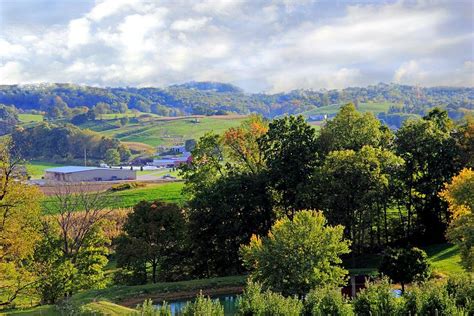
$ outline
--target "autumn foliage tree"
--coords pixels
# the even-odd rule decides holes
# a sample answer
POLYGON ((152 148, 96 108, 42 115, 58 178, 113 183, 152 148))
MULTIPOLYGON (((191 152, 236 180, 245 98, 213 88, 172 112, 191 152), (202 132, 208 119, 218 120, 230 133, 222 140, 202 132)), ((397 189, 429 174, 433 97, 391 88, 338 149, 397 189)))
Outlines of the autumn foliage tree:
POLYGON ((465 168, 459 174, 453 177, 450 183, 446 183, 444 188, 440 193, 441 198, 448 202, 450 211, 452 215, 453 219, 448 227, 447 236, 450 241, 460 246, 461 252, 461 256, 463 265, 467 270, 472 271, 474 267, 474 170, 465 168))
POLYGON ((21 294, 28 293, 36 281, 36 277, 33 270, 31 257, 36 243, 40 239, 39 230, 40 202, 42 194, 37 187, 25 184, 20 165, 22 161, 15 153, 9 139, 4 143, 0 144, 0 305, 9 305, 21 294))

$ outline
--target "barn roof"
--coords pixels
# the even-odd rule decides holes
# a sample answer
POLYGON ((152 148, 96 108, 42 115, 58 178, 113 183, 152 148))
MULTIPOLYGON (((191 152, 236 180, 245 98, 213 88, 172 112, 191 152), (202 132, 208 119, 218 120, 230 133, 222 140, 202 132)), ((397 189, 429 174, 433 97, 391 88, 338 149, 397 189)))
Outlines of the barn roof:
POLYGON ((75 166, 63 166, 65 167, 60 167, 50 168, 45 170, 46 172, 63 173, 73 173, 86 171, 102 169, 108 169, 106 168, 91 167, 75 166))

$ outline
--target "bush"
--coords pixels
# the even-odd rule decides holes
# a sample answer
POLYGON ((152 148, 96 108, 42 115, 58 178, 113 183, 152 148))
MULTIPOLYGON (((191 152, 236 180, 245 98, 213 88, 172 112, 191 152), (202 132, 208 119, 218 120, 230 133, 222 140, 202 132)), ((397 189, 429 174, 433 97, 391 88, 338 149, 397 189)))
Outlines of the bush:
POLYGON ((144 187, 147 186, 143 183, 137 182, 131 182, 127 183, 122 183, 113 185, 112 187, 107 190, 113 192, 128 190, 140 187, 144 187))
POLYGON ((208 297, 204 297, 201 291, 195 301, 191 303, 186 304, 181 313, 181 315, 186 316, 224 316, 224 307, 220 304, 218 300, 213 300, 208 297))
POLYGON ((454 298, 449 295, 447 290, 445 286, 439 284, 431 283, 426 283, 424 287, 423 286, 422 304, 420 312, 421 315, 436 315, 440 316, 447 315, 454 315, 458 314, 454 298))
POLYGON ((460 274, 449 278, 446 285, 446 289, 449 295, 454 298, 457 307, 465 308, 468 315, 474 315, 474 277, 470 274, 460 274))
POLYGON ((423 303, 423 289, 418 286, 414 285, 416 286, 412 286, 409 290, 405 292, 403 296, 404 302, 403 306, 401 309, 401 315, 420 315, 421 308, 423 303))
POLYGON ((358 315, 362 316, 367 315, 394 315, 398 312, 400 300, 396 298, 392 291, 390 282, 387 278, 383 278, 381 281, 374 283, 368 283, 366 288, 359 293, 353 301, 354 307, 354 312, 358 315))
POLYGON ((311 290, 308 294, 306 298, 305 305, 306 314, 314 316, 324 316, 328 315, 341 316, 346 316, 353 315, 352 307, 344 297, 343 297, 339 288, 328 287, 324 287, 311 290))
POLYGON ((249 282, 246 287, 241 297, 238 299, 237 304, 238 315, 247 316, 298 316, 302 314, 303 310, 303 304, 298 298, 286 298, 280 294, 269 291, 262 292, 262 288, 260 284, 251 282, 249 282))
POLYGON ((160 306, 158 307, 154 306, 152 300, 148 299, 144 301, 142 305, 138 305, 137 308, 136 308, 141 316, 171 316, 171 309, 169 305, 165 302, 160 306))

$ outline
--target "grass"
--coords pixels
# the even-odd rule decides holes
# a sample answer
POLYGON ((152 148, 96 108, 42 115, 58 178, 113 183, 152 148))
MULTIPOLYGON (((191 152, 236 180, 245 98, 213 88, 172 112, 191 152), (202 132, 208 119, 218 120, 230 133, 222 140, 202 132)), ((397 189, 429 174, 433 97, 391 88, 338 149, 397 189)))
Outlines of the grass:
POLYGON ((169 182, 171 183, 157 184, 150 184, 145 187, 115 192, 111 194, 118 199, 116 205, 111 205, 112 208, 124 208, 131 207, 141 201, 146 201, 161 200, 166 202, 170 202, 180 204, 184 203, 184 196, 180 193, 185 183, 181 182, 169 182))
MULTIPOLYGON (((432 267, 435 272, 446 275, 465 272, 460 263, 459 247, 445 243, 443 244, 432 245, 422 249, 427 253, 429 262, 430 262, 432 267)), ((361 257, 356 257, 355 264, 352 264, 351 259, 346 260, 347 267, 351 275, 364 274, 376 274, 381 259, 381 255, 365 255, 361 257)))
POLYGON ((460 253, 458 246, 454 245, 446 244, 439 244, 430 246, 424 249, 426 251, 433 268, 437 271, 446 274, 452 274, 464 272, 464 270, 460 264, 460 253))
POLYGON ((182 143, 187 139, 196 139, 208 132, 222 133, 229 128, 238 126, 245 117, 204 117, 196 119, 191 117, 185 117, 174 119, 164 119, 154 118, 136 123, 130 123, 123 127, 119 127, 115 126, 114 120, 104 121, 97 121, 93 125, 83 126, 99 132, 104 135, 110 136, 126 142, 141 143, 156 147, 162 145, 172 145, 182 143))
POLYGON ((26 166, 28 174, 30 175, 32 179, 40 179, 44 174, 46 169, 54 167, 59 167, 63 165, 48 162, 40 161, 30 161, 26 166))
MULTIPOLYGON (((132 207, 141 201, 150 201, 159 200, 171 203, 175 203, 181 205, 184 203, 185 199, 181 192, 185 182, 167 182, 169 183, 148 184, 144 187, 140 187, 121 191, 112 192, 111 197, 112 203, 108 206, 112 209, 132 207)), ((57 212, 53 206, 45 207, 50 203, 54 203, 54 198, 46 196, 42 202, 43 206, 43 214, 52 215, 57 212)), ((80 209, 76 210, 80 212, 80 209)))
POLYGON ((18 116, 20 121, 23 123, 38 122, 42 122, 43 120, 43 115, 39 114, 19 114, 18 116))

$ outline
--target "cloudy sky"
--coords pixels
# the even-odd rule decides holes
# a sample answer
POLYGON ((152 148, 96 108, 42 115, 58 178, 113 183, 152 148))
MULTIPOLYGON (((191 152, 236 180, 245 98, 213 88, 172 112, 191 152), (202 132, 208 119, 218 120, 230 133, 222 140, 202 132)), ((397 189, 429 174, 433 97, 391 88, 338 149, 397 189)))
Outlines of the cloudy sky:
POLYGON ((51 82, 66 82, 102 86, 162 86, 189 81, 219 81, 233 83, 250 92, 276 92, 302 88, 318 89, 368 85, 380 82, 391 82, 429 86, 443 85, 458 86, 474 86, 474 0, 416 1, 283 0, 279 1, 241 0, 152 0, 0 0, 0 84, 51 82))

